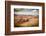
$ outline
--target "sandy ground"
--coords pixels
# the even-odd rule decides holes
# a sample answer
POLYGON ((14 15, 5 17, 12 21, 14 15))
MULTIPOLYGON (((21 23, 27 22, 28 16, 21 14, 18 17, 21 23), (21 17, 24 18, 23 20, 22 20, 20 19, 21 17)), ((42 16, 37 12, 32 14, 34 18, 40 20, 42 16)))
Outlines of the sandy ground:
MULTIPOLYGON (((30 26, 35 25, 33 26, 38 25, 38 18, 33 16, 16 16, 15 18, 15 27, 17 25, 18 26, 22 26, 27 27, 25 26, 30 26), (21 24, 17 23, 16 25, 17 20, 16 19, 17 19, 21 20, 18 18, 21 18, 27 22, 19 23, 21 24), (28 21, 25 20, 29 19, 28 20, 28 21)), ((19 22, 21 22, 20 20, 19 22)))

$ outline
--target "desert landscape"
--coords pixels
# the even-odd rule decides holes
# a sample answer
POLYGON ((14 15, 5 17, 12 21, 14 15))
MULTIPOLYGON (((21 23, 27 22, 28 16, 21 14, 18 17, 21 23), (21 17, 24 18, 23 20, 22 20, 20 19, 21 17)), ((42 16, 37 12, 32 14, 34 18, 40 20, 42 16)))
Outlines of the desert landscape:
POLYGON ((26 9, 20 8, 22 9, 14 9, 15 13, 14 14, 14 26, 17 27, 30 27, 39 26, 39 13, 38 9, 26 9))
POLYGON ((18 26, 25 27, 36 26, 38 26, 39 22, 38 23, 39 20, 37 16, 15 16, 14 21, 15 21, 14 26, 20 27, 18 26))

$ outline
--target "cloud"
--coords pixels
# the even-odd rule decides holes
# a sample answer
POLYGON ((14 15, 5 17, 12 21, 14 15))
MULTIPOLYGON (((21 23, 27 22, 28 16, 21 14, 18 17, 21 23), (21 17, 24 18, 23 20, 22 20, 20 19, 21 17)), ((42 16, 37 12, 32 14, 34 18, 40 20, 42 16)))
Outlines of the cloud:
POLYGON ((31 10, 33 11, 29 11, 25 12, 27 11, 15 12, 16 15, 32 15, 36 16, 39 15, 39 11, 35 10, 31 10))

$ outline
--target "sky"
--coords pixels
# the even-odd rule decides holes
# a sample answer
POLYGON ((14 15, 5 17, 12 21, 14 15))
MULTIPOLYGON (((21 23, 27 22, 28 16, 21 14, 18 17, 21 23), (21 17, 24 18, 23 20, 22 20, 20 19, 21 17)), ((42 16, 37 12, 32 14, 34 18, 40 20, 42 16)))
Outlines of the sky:
POLYGON ((37 9, 24 9, 22 10, 14 13, 17 15, 32 15, 36 16, 39 15, 39 10, 37 9))

